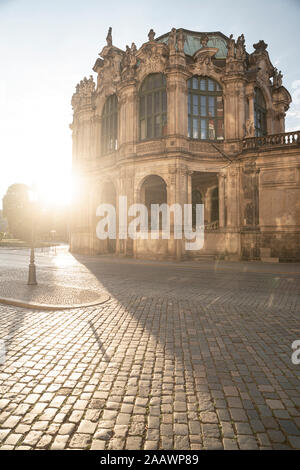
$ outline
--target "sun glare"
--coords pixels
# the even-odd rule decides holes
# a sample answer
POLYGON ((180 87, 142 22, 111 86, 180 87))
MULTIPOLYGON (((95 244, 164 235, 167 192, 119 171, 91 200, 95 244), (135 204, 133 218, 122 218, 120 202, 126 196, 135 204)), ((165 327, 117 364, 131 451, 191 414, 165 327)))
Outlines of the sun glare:
POLYGON ((36 184, 37 192, 37 198, 43 205, 48 206, 66 206, 71 203, 72 191, 72 182, 70 177, 65 176, 64 178, 57 178, 53 181, 48 180, 42 180, 36 184))

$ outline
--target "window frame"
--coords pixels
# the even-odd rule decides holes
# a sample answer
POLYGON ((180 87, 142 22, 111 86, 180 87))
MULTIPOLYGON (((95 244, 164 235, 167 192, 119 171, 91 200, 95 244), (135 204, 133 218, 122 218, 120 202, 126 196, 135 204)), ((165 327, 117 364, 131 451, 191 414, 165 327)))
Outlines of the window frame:
POLYGON ((141 84, 139 92, 138 109, 139 137, 139 141, 144 141, 156 139, 164 137, 167 132, 167 99, 166 78, 164 74, 160 72, 147 75, 141 84), (155 80, 157 76, 161 78, 159 86, 155 86, 155 80), (158 128, 156 123, 157 119, 159 121, 158 128))
POLYGON ((106 155, 115 151, 118 149, 118 130, 119 126, 118 120, 119 116, 118 103, 118 99, 116 94, 110 94, 106 99, 102 110, 101 121, 101 154, 106 155))
POLYGON ((221 85, 214 79, 208 76, 194 75, 187 80, 188 96, 188 137, 193 140, 205 141, 224 142, 224 108, 223 91, 221 85), (210 138, 210 121, 213 121, 214 138, 210 138), (218 117, 218 97, 220 97, 222 115, 218 117), (222 136, 218 137, 219 126, 218 125, 221 121, 222 136), (213 97, 213 116, 210 116, 211 102, 213 97), (212 83, 214 89, 209 89, 212 83), (195 82, 197 82, 197 87, 194 87, 195 82), (206 135, 202 139, 201 135, 206 135), (205 112, 203 115, 203 106, 205 112), (205 100, 201 98, 205 96, 205 100), (194 111, 196 107, 197 112, 194 111), (203 88, 203 82, 205 86, 203 88))
POLYGON ((259 87, 255 87, 254 92, 254 121, 255 133, 255 137, 263 137, 267 135, 267 114, 266 101, 264 95, 262 91, 259 87))

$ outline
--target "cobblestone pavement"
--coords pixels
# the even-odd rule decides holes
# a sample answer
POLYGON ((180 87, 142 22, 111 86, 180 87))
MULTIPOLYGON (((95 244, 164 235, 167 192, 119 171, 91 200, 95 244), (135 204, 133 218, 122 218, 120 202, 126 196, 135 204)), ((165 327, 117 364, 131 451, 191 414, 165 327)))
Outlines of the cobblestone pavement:
MULTIPOLYGON (((121 260, 105 257, 76 257, 62 253, 51 259, 38 254, 38 275, 40 280, 66 283, 71 287, 82 287, 107 291, 112 300, 100 306, 56 312, 34 311, 0 305, 0 338, 5 341, 7 351, 5 363, 0 368, 0 449, 283 449, 300 449, 300 399, 299 378, 300 366, 291 363, 291 343, 300 337, 299 319, 300 309, 300 265, 270 265, 259 263, 161 263, 121 260)), ((1 279, 21 279, 26 270, 22 254, 16 253, 11 267, 0 252, 1 279)))

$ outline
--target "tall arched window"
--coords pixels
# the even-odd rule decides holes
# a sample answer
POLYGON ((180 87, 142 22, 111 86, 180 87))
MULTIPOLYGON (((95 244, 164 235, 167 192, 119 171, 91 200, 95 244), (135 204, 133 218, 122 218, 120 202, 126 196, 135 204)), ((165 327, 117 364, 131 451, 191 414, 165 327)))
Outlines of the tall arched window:
POLYGON ((224 140, 224 116, 222 90, 219 84, 212 78, 195 76, 188 80, 188 136, 193 139, 210 140, 224 140))
POLYGON ((117 96, 114 94, 107 98, 103 108, 102 115, 102 137, 101 141, 102 153, 104 155, 113 151, 117 150, 118 124, 118 105, 117 96))
POLYGON ((255 136, 259 137, 267 134, 266 113, 266 103, 263 95, 261 90, 259 88, 255 88, 254 101, 254 116, 255 132, 255 136))
POLYGON ((166 80, 164 75, 160 73, 155 73, 146 77, 141 86, 139 100, 139 106, 140 140, 150 139, 160 137, 166 134, 167 114, 166 80))

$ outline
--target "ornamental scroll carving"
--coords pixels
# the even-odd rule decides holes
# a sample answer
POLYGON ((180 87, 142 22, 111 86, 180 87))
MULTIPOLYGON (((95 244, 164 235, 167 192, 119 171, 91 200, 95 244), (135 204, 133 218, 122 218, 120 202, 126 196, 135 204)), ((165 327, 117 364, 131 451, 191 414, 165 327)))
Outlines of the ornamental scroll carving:
POLYGON ((136 57, 139 62, 139 65, 137 69, 137 77, 140 81, 144 77, 150 73, 154 73, 163 72, 165 69, 169 54, 169 49, 167 45, 162 43, 154 42, 149 42, 144 44, 136 54, 136 57))

